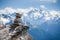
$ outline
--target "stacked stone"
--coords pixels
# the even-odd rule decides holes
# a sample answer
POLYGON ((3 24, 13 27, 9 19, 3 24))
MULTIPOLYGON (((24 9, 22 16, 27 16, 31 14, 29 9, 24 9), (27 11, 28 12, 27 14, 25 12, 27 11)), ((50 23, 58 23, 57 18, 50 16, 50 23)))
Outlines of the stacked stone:
POLYGON ((16 24, 21 23, 21 14, 17 13, 16 14, 16 20, 15 18, 14 23, 18 23, 16 24))
POLYGON ((16 17, 13 24, 11 25, 11 29, 14 29, 13 32, 14 35, 11 37, 11 40, 32 40, 32 38, 27 31, 29 28, 27 25, 22 25, 21 22, 21 15, 18 13, 16 13, 16 17), (16 32, 15 33, 15 31, 16 31, 16 32))
POLYGON ((16 17, 13 24, 11 24, 11 29, 14 29, 18 26, 20 26, 21 20, 21 14, 17 13, 16 12, 16 17))

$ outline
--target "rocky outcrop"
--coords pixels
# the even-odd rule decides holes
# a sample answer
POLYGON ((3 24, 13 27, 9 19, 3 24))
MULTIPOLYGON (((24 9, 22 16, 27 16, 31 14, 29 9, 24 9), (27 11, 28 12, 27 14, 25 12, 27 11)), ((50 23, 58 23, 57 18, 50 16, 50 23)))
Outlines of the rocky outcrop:
POLYGON ((0 32, 0 34, 1 36, 0 36, 0 40, 33 40, 32 37, 28 32, 27 30, 30 28, 26 25, 21 24, 21 14, 18 13, 16 13, 16 17, 13 24, 10 25, 10 27, 6 27, 5 30, 3 29, 1 30, 0 31, 2 31, 3 30, 3 32, 0 32), (4 37, 4 35, 8 35, 4 37), (7 28, 9 29, 7 30, 7 28), (1 38, 3 36, 3 38, 1 38), (5 33, 6 32, 6 33, 5 33), (3 33, 3 34, 2 33, 3 33), (4 33, 5 33, 5 34, 4 33), (1 35, 2 34, 2 35, 1 35), (4 35, 3 34, 4 34, 4 35))

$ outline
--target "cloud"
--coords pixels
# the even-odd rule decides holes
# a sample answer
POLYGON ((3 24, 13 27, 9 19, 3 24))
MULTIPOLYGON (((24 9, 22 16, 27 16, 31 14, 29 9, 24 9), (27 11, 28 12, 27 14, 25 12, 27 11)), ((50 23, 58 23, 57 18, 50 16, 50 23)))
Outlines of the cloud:
POLYGON ((4 9, 6 12, 7 13, 14 13, 16 10, 10 7, 8 7, 4 9))
POLYGON ((29 7, 31 8, 24 9, 20 8, 14 9, 10 7, 6 7, 5 9, 0 10, 0 14, 13 14, 14 12, 19 13, 24 15, 22 16, 28 16, 28 14, 31 10, 33 13, 31 13, 30 17, 32 18, 33 16, 36 20, 38 17, 42 17, 40 16, 44 15, 45 19, 47 16, 48 20, 50 16, 51 20, 52 19, 58 16, 60 19, 60 11, 50 10, 49 12, 45 10, 43 9, 45 8, 47 8, 43 5, 40 5, 40 8, 43 8, 42 12, 41 14, 40 12, 42 11, 38 11, 40 10, 37 8, 29 7), (37 10, 37 11, 34 10, 38 9, 37 10), (43 13, 44 13, 43 15, 42 13, 43 13))
POLYGON ((17 8, 16 11, 18 13, 26 13, 30 10, 26 9, 17 8))
POLYGON ((37 12, 36 11, 33 15, 35 20, 39 18, 37 17, 41 17, 43 15, 41 13, 37 12))
POLYGON ((57 16, 58 14, 58 18, 60 18, 60 11, 58 11, 57 16))
POLYGON ((0 10, 0 14, 1 14, 5 13, 5 10, 0 10))
POLYGON ((1 17, 1 22, 3 22, 4 26, 5 24, 10 22, 10 20, 5 18, 1 17))
POLYGON ((6 7, 5 9, 0 10, 0 14, 8 14, 6 13, 10 14, 15 12, 16 10, 10 7, 6 7))
POLYGON ((60 11, 50 10, 49 12, 44 10, 45 7, 46 8, 44 5, 41 5, 40 8, 43 8, 42 12, 40 13, 38 8, 33 8, 33 7, 25 9, 21 9, 21 8, 14 9, 10 7, 6 7, 5 9, 0 10, 0 14, 13 14, 15 12, 23 14, 23 16, 28 16, 28 14, 30 11, 34 12, 32 13, 34 17, 37 17, 43 15, 43 14, 42 14, 43 12, 45 17, 46 16, 56 17, 58 15, 59 18, 60 16, 60 11), (38 9, 37 10, 37 11, 34 10, 38 9))
POLYGON ((58 14, 58 12, 53 10, 53 11, 50 12, 51 17, 56 17, 58 14))
POLYGON ((56 3, 58 1, 56 0, 39 0, 42 2, 47 2, 56 3))
POLYGON ((48 20, 52 21, 50 20, 55 20, 56 18, 60 18, 60 11, 52 10, 45 10, 46 7, 44 5, 40 5, 42 6, 40 7, 44 9, 41 11, 40 12, 40 8, 32 8, 34 7, 24 9, 20 8, 14 9, 10 7, 8 7, 4 9, 0 10, 0 15, 3 14, 7 14, 5 15, 12 17, 10 18, 12 19, 4 18, 2 17, 1 19, 3 22, 5 24, 9 22, 10 22, 11 19, 14 20, 15 16, 14 18, 13 15, 10 14, 18 13, 22 14, 22 19, 23 23, 27 23, 27 22, 31 24, 33 27, 31 28, 37 28, 37 25, 40 25, 44 23, 45 22, 50 21, 48 20))
POLYGON ((45 17, 45 21, 46 19, 47 21, 52 19, 49 18, 51 17, 45 17))
POLYGON ((46 9, 45 5, 40 5, 40 8, 45 9, 46 9))

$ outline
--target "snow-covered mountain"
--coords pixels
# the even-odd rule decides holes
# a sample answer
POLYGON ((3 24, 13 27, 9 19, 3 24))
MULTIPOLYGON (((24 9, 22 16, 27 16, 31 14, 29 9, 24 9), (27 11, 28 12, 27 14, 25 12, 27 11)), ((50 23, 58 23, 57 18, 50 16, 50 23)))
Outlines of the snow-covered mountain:
POLYGON ((44 9, 43 10, 41 8, 17 9, 16 10, 12 8, 5 8, 6 9, 0 10, 1 14, 0 14, 2 18, 2 20, 5 25, 6 23, 13 23, 13 21, 15 17, 15 15, 17 11, 18 13, 22 14, 22 22, 27 24, 28 23, 32 25, 39 25, 47 21, 51 21, 51 20, 58 20, 60 17, 59 11, 54 11, 54 10, 52 10, 50 11, 50 10, 49 11, 44 9), (9 20, 8 21, 7 20, 5 24, 3 19, 9 20), (4 14, 3 11, 4 11, 4 14), (7 12, 7 11, 9 11, 7 12), (8 21, 10 21, 8 22, 8 21), (10 12, 11 11, 11 12, 10 12), (38 24, 39 23, 39 24, 38 24))

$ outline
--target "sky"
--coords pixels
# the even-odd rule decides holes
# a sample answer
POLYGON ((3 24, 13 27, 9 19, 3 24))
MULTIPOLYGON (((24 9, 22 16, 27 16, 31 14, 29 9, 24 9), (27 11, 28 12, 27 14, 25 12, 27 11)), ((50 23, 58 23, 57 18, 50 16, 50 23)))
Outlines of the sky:
POLYGON ((50 9, 60 10, 59 6, 60 7, 59 3, 60 5, 60 0, 0 0, 0 9, 3 9, 7 7, 18 8, 27 8, 32 7, 39 8, 41 6, 39 5, 43 5, 50 9))

